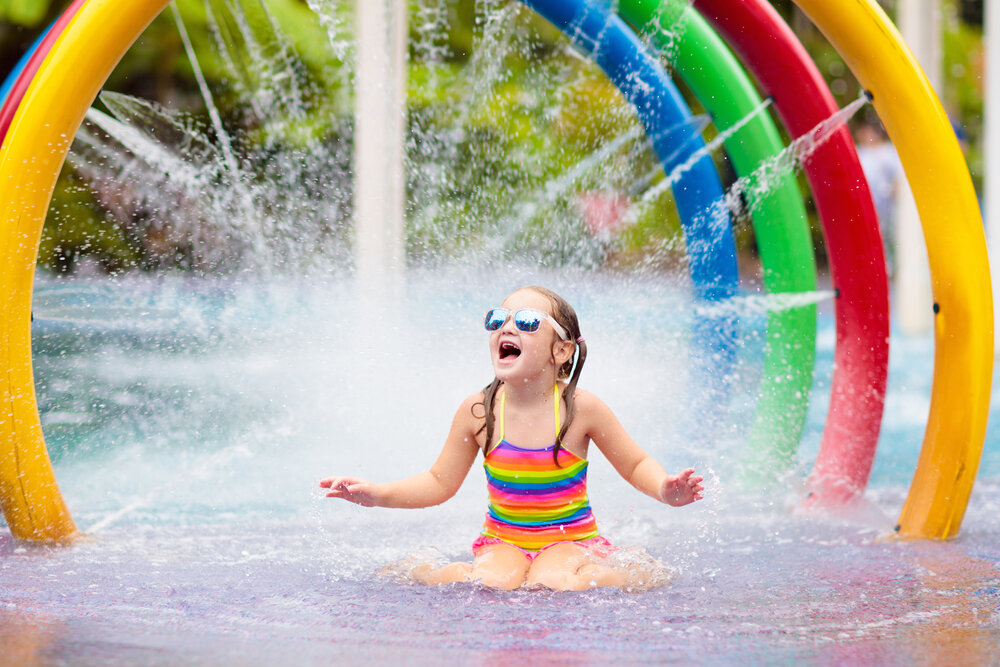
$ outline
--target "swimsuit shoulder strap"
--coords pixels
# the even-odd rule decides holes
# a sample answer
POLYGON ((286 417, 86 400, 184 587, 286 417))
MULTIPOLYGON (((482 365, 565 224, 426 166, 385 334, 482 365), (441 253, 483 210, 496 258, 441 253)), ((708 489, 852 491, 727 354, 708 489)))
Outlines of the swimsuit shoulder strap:
POLYGON ((501 395, 501 399, 499 419, 499 441, 503 441, 505 437, 505 412, 506 392, 504 387, 501 395))
POLYGON ((555 383, 553 392, 554 396, 554 406, 555 428, 556 437, 558 440, 558 436, 561 429, 560 408, 560 395, 558 383, 555 383))

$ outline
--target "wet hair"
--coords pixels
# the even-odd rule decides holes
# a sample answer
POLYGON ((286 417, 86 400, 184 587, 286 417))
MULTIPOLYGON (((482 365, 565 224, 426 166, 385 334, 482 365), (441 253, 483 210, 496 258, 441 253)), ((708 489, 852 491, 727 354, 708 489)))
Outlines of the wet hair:
MULTIPOLYGON (((570 341, 576 344, 574 355, 558 369, 558 379, 569 379, 562 396, 566 404, 565 418, 556 439, 553 457, 558 465, 558 452, 562 447, 562 441, 570 426, 575 414, 575 393, 579 377, 587 355, 587 346, 581 335, 578 319, 574 309, 565 299, 549 289, 538 286, 529 286, 521 289, 531 290, 547 298, 551 304, 553 318, 567 331, 570 341)), ((482 405, 485 413, 485 423, 479 432, 485 431, 484 455, 488 453, 491 446, 495 428, 494 409, 497 392, 502 383, 495 377, 483 390, 484 398, 482 405)))

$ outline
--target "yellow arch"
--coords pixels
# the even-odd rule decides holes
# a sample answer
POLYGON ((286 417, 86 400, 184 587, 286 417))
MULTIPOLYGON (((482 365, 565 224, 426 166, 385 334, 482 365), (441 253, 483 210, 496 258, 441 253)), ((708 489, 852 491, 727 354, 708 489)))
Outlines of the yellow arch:
MULTIPOLYGON (((935 366, 929 423, 917 470, 899 523, 901 535, 940 538, 956 535, 968 501, 984 442, 993 362, 992 302, 984 236, 971 180, 947 118, 933 90, 887 17, 872 0, 796 0, 841 54, 860 82, 875 95, 874 104, 896 145, 914 191, 928 247, 934 293, 937 304, 935 366)), ((121 56, 165 5, 167 0, 89 0, 56 43, 21 104, 0 153, 0 256, 4 270, 0 271, 0 368, 0 481, 0 503, 15 537, 33 540, 69 539, 76 531, 52 473, 38 415, 31 364, 30 303, 39 240, 54 183, 83 116, 121 56)))
POLYGON ((993 368, 993 312, 990 278, 982 220, 971 179, 948 118, 928 80, 891 21, 873 0, 794 0, 833 44, 864 88, 872 92, 875 107, 897 149, 916 200, 927 247, 935 305, 935 360, 929 419, 919 460, 897 530, 902 536, 944 539, 958 533, 977 472, 986 432, 993 368))
POLYGON ((27 92, 13 120, 0 153, 0 245, 0 295, 0 387, 0 502, 12 534, 22 539, 52 541, 68 539, 77 532, 57 486, 46 449, 36 403, 31 360, 30 322, 32 289, 38 246, 52 191, 70 145, 87 110, 122 55, 166 4, 166 0, 89 0, 54 45, 27 92))

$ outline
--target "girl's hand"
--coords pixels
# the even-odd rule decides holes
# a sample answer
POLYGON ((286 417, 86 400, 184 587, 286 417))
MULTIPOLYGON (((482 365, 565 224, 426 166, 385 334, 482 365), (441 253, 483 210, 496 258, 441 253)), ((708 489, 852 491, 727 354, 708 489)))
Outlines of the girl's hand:
POLYGON ((704 488, 701 484, 703 477, 694 475, 694 468, 685 469, 680 475, 675 476, 667 475, 660 486, 659 495, 661 501, 675 507, 686 505, 703 498, 704 488))
POLYGON ((329 489, 326 497, 343 499, 362 506, 371 507, 378 505, 377 486, 364 479, 352 477, 331 477, 319 481, 319 487, 329 489))

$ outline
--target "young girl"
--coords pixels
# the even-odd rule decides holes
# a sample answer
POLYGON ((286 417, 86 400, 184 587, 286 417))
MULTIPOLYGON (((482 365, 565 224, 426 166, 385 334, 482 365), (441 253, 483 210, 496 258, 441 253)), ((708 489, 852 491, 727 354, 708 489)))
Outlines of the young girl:
POLYGON ((599 534, 586 492, 587 455, 592 441, 624 479, 643 492, 671 506, 682 506, 703 498, 702 476, 695 476, 692 468, 671 476, 633 441, 610 409, 594 395, 576 387, 587 353, 575 312, 565 300, 543 287, 524 287, 507 296, 501 307, 488 310, 485 321, 495 378, 487 388, 468 397, 457 410, 449 434, 438 459, 428 471, 400 481, 376 485, 359 477, 328 477, 318 484, 330 491, 325 495, 370 507, 421 508, 439 504, 455 495, 480 451, 484 452, 489 502, 483 531, 473 544, 474 562, 416 569, 410 574, 422 583, 439 585, 459 581, 473 581, 510 591, 525 584, 561 590, 579 590, 597 586, 624 586, 628 572, 607 560, 615 548, 599 534))

